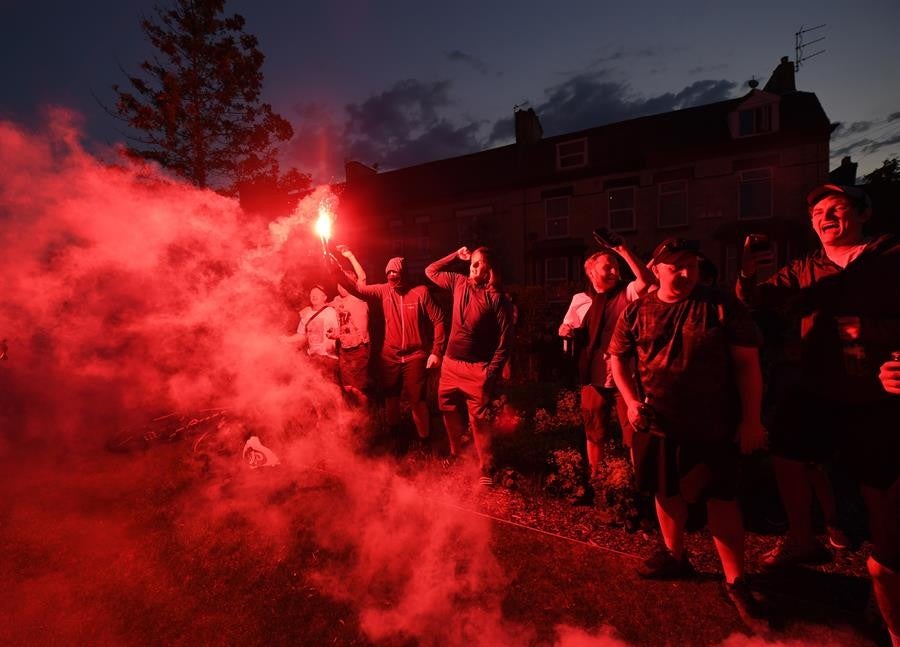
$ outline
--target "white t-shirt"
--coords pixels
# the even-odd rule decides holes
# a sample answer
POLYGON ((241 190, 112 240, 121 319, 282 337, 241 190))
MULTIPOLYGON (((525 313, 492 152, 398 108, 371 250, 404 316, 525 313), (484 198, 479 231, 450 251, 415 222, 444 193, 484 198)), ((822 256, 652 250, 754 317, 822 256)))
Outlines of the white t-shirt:
POLYGON ((339 322, 339 340, 343 349, 351 349, 369 342, 368 325, 368 306, 365 301, 348 294, 346 297, 336 296, 332 302, 337 314, 339 322))
POLYGON ((325 306, 318 315, 311 307, 307 306, 300 311, 300 321, 297 332, 307 336, 307 353, 311 356, 318 355, 337 359, 336 350, 336 340, 328 337, 325 332, 338 333, 339 325, 336 311, 331 306, 325 306))
MULTIPOLYGON (((575 293, 566 314, 561 322, 573 328, 581 328, 583 324, 584 318, 591 305, 592 300, 590 295, 585 292, 575 293)), ((635 301, 638 297, 634 280, 626 286, 626 299, 629 303, 635 301)))

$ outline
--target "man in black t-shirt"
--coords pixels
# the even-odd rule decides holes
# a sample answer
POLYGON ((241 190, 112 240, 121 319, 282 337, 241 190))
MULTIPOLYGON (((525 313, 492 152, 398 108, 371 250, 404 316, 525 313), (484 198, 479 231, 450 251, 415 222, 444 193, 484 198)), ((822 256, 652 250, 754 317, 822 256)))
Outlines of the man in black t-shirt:
POLYGON ((635 428, 633 452, 638 483, 655 495, 657 514, 666 547, 644 562, 637 572, 643 577, 661 579, 690 576, 693 572, 684 548, 684 530, 687 517, 687 502, 705 500, 710 530, 724 570, 726 592, 747 624, 760 622, 761 610, 744 579, 742 518, 736 499, 739 452, 748 453, 764 446, 765 434, 760 421, 761 377, 758 359, 759 335, 748 314, 735 303, 727 303, 714 288, 698 285, 699 273, 697 244, 681 239, 669 239, 658 246, 653 255, 653 271, 659 280, 659 289, 630 304, 619 320, 609 347, 615 383, 627 405, 629 420, 635 428), (637 359, 637 378, 628 369, 628 359, 637 359), (647 407, 652 410, 652 425, 647 426, 647 407))

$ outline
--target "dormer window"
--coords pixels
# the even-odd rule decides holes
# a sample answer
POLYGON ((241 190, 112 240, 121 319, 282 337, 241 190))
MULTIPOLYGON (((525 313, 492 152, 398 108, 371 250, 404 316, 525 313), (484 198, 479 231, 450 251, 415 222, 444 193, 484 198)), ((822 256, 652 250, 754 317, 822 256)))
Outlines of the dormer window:
POLYGON ((588 161, 587 142, 586 138, 578 139, 560 143, 556 145, 556 162, 557 170, 567 170, 586 166, 588 161))
POLYGON ((764 91, 754 90, 728 115, 729 129, 733 139, 757 136, 779 131, 780 121, 779 109, 781 97, 764 91))
POLYGON ((772 105, 770 104, 739 111, 739 136, 743 137, 772 132, 772 105))

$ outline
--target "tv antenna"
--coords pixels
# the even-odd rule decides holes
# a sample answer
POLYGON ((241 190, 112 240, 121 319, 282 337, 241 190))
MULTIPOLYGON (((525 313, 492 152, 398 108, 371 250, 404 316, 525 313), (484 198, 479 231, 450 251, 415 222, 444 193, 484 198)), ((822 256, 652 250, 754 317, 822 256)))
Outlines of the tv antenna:
POLYGON ((802 64, 807 60, 825 52, 825 48, 810 54, 806 54, 805 49, 812 45, 821 41, 825 40, 825 35, 810 41, 804 41, 804 35, 826 27, 826 23, 818 26, 806 29, 801 25, 800 29, 795 34, 795 72, 798 72, 802 64))

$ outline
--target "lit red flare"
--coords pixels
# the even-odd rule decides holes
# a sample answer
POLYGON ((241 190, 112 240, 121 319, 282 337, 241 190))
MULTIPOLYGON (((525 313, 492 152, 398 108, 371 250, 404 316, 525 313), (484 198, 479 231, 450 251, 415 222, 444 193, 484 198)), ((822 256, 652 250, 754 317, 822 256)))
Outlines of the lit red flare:
POLYGON ((327 255, 327 244, 332 232, 333 217, 327 205, 323 204, 319 206, 318 214, 318 218, 315 224, 315 233, 319 236, 322 243, 323 253, 327 255))

